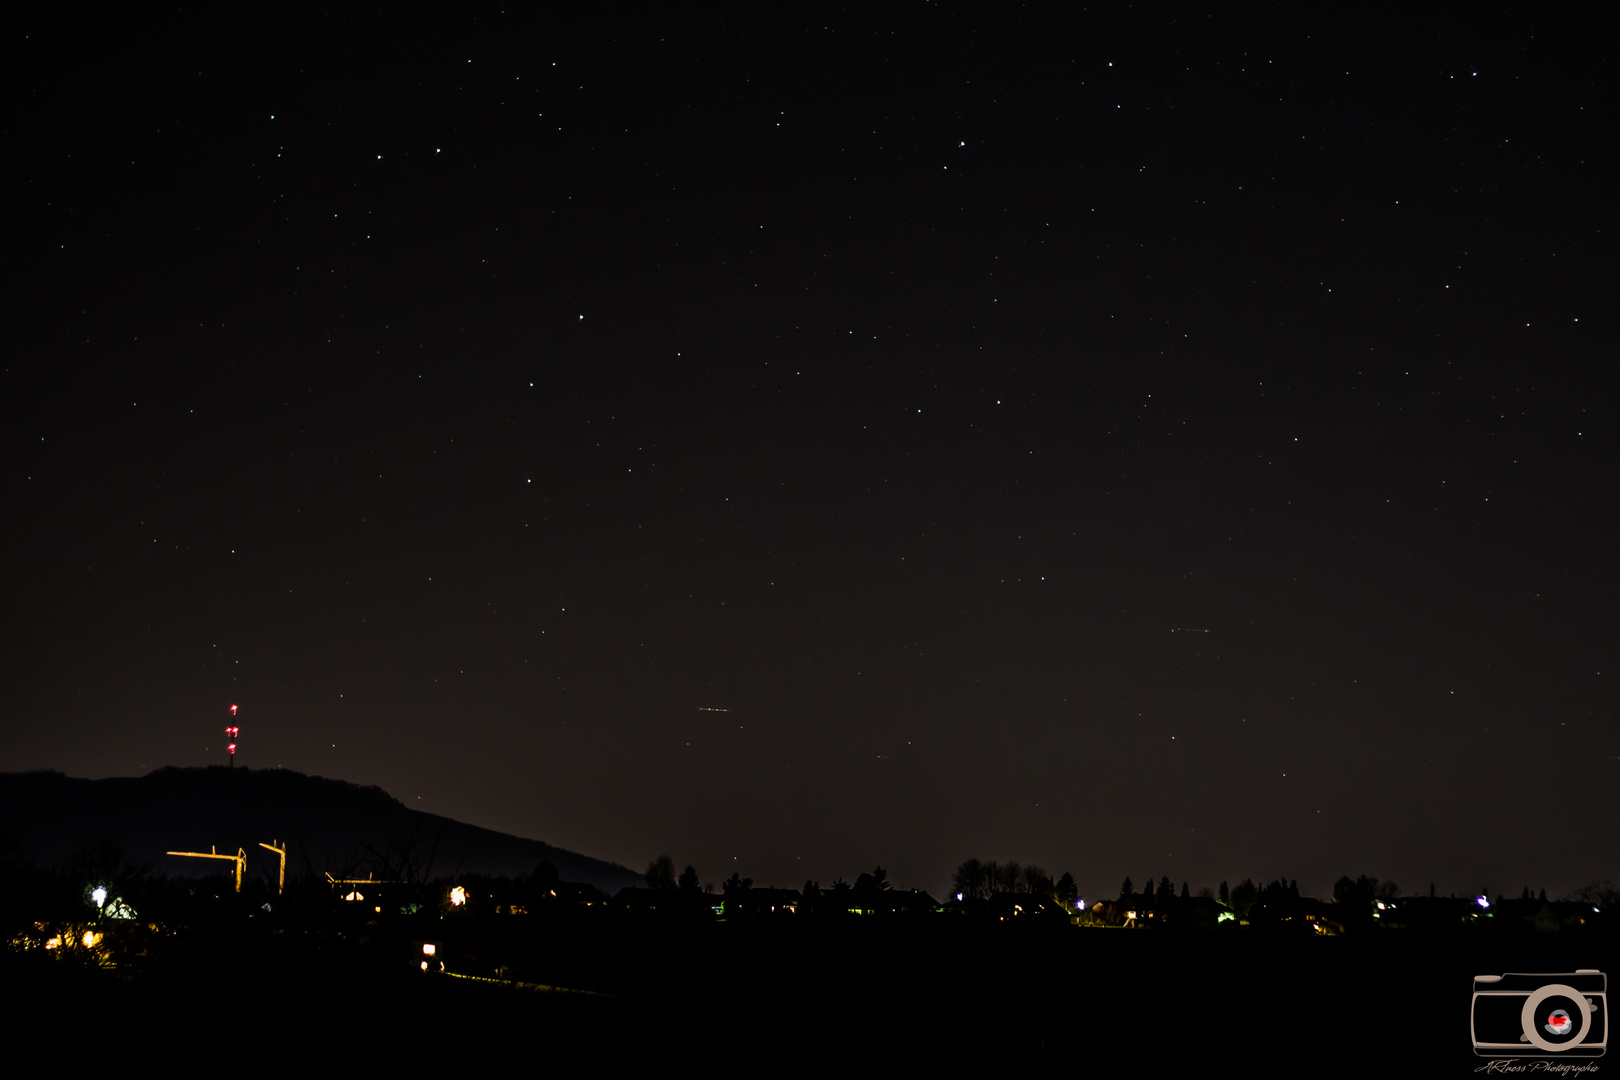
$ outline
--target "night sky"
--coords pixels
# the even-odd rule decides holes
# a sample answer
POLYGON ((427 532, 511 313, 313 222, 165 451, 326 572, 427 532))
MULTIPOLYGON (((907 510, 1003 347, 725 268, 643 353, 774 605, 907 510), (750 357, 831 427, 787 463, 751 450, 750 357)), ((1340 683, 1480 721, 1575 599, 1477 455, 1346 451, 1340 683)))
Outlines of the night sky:
POLYGON ((896 884, 942 891, 963 859, 1012 859, 1074 874, 1088 899, 1151 875, 1200 886, 1285 875, 1320 896, 1344 873, 1395 879, 1405 891, 1561 891, 1620 873, 1615 207, 1613 50, 1588 24, 1523 13, 1442 22, 1264 8, 1250 13, 966 10, 920 4, 791 13, 363 12, 36 13, 8 31, 11 311, 0 386, 5 431, 0 766, 100 777, 222 762, 228 705, 241 704, 239 761, 380 785, 411 806, 632 865, 666 852, 708 881, 830 885, 881 863, 896 884))

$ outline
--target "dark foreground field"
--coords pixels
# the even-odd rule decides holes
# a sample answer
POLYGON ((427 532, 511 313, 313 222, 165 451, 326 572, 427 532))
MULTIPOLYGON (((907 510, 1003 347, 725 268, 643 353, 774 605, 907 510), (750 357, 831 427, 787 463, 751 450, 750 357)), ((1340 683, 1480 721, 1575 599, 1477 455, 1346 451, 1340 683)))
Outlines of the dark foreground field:
POLYGON ((321 934, 263 925, 169 941, 132 970, 109 972, 51 962, 41 954, 2 954, 8 1027, 83 1062, 233 1062, 246 1069, 447 1067, 540 1070, 555 1066, 661 1070, 682 1063, 743 1074, 792 1068, 838 1069, 1071 1066, 1136 1077, 1240 1071, 1253 1075, 1471 1074, 1481 1063, 1470 1046, 1469 1013, 1472 976, 1509 971, 1615 970, 1613 943, 1593 935, 1371 934, 1333 938, 1293 938, 1246 932, 1188 934, 974 923, 941 919, 881 923, 796 921, 741 923, 603 919, 469 928, 423 923, 369 936, 321 934), (481 978, 413 974, 421 936, 437 936, 449 969, 481 978))

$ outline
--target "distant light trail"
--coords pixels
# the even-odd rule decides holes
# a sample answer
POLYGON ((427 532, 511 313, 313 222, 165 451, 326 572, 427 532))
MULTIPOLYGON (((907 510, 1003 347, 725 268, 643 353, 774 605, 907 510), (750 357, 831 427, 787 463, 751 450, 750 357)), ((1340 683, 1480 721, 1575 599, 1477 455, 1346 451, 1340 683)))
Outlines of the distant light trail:
POLYGON ((1172 628, 1170 632, 1174 633, 1179 632, 1210 633, 1211 631, 1206 629, 1186 628, 1172 628))
POLYGON ((705 707, 697 707, 697 711, 724 712, 728 712, 729 710, 725 708, 705 707))

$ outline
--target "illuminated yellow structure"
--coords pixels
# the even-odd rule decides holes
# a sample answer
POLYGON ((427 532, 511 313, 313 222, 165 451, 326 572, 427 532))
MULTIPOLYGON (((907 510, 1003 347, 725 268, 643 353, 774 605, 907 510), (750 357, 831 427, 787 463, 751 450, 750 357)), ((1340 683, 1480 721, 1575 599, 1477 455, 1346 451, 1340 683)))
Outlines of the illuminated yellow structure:
POLYGON ((335 887, 343 885, 369 885, 373 886, 384 885, 400 885, 406 883, 399 881, 392 881, 377 879, 369 873, 367 879, 335 879, 329 872, 325 875, 330 885, 335 887))
POLYGON ((232 860, 235 864, 235 891, 240 893, 245 868, 246 856, 245 852, 241 847, 235 855, 223 854, 219 853, 212 845, 210 853, 170 851, 166 853, 173 856, 207 858, 232 860))
POLYGON ((276 846, 280 841, 274 840, 268 844, 261 842, 257 845, 277 853, 279 857, 278 884, 278 897, 284 891, 286 852, 285 846, 276 846))

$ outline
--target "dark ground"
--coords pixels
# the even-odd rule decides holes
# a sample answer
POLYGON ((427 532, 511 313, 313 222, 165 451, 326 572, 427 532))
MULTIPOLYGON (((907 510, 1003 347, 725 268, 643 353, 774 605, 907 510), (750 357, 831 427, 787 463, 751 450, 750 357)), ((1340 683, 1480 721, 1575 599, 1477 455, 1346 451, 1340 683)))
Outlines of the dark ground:
POLYGON ((4 953, 3 977, 17 1030, 60 1030, 83 1048, 141 1058, 225 1054, 244 1064, 349 1067, 500 1064, 614 1068, 633 1062, 661 1070, 680 1063, 757 1073, 804 1065, 819 1070, 999 1062, 1006 1068, 1116 1065, 1134 1075, 1202 1074, 1235 1067, 1247 1075, 1472 1073, 1483 1062, 1472 1054, 1469 1023, 1471 980, 1482 973, 1614 970, 1614 942, 1601 936, 1375 933, 1318 940, 1245 932, 1190 934, 1075 929, 1061 923, 1012 926, 933 918, 915 922, 676 923, 669 920, 588 919, 472 933, 438 920, 381 932, 373 939, 320 937, 269 928, 171 948, 129 980, 4 953), (506 973, 523 986, 550 981, 596 992, 550 991, 412 973, 416 935, 437 931, 453 971, 506 973))

